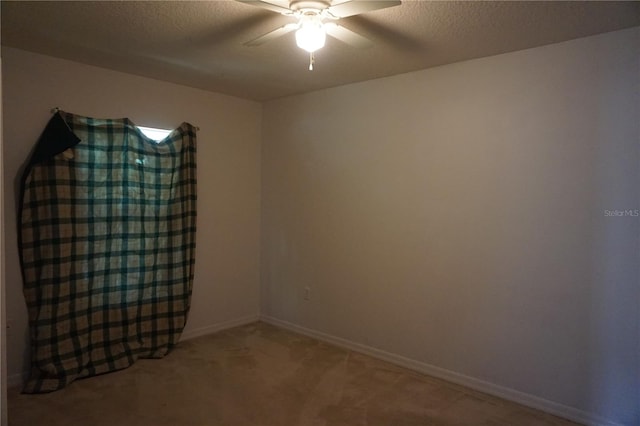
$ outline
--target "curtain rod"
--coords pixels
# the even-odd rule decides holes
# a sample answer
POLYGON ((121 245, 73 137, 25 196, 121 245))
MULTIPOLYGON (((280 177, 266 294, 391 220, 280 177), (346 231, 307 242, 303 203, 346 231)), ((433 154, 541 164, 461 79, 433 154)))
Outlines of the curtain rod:
MULTIPOLYGON (((54 107, 51 109, 51 113, 54 114, 55 114, 61 111, 62 110, 58 107, 54 107)), ((200 131, 200 128, 197 126, 192 126, 197 130, 195 131, 200 131)))

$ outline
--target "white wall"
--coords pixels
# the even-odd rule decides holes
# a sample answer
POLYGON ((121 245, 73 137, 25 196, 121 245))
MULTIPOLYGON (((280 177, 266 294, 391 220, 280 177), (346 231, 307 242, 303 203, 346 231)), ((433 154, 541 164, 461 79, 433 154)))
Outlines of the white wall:
POLYGON ((259 312, 260 152, 261 106, 257 103, 35 54, 3 47, 4 176, 6 259, 5 265, 7 314, 13 324, 8 333, 7 351, 9 378, 13 381, 27 368, 28 350, 27 314, 21 288, 22 284, 18 258, 16 224, 16 191, 22 166, 51 116, 50 109, 56 107, 82 115, 106 118, 128 117, 138 125, 173 129, 185 120, 201 128, 198 134, 198 206, 196 263, 192 307, 184 335, 191 336, 213 330, 222 325, 257 319, 259 312))
POLYGON ((628 30, 267 102, 263 111, 262 192, 262 313, 269 317, 414 360, 427 368, 436 367, 495 389, 507 389, 506 395, 588 422, 613 421, 628 425, 640 425, 640 374, 639 253, 640 217, 606 217, 604 210, 640 209, 640 118, 640 28, 628 30), (312 290, 310 300, 303 300, 306 285, 312 290))

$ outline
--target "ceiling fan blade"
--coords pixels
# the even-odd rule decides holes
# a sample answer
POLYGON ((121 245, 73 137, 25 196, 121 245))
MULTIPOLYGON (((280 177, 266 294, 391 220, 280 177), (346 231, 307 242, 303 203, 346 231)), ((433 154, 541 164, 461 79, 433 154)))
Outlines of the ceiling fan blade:
POLYGON ((335 23, 325 23, 324 27, 327 34, 349 45, 358 48, 367 48, 372 46, 374 44, 370 40, 346 28, 335 23))
POLYGON ((356 0, 352 1, 346 1, 332 6, 327 9, 334 17, 343 18, 359 14, 382 9, 399 5, 403 2, 399 0, 356 0))
POLYGON ((274 30, 259 37, 253 40, 244 43, 245 46, 258 46, 277 38, 282 36, 298 28, 298 23, 290 23, 274 30))
POLYGON ((247 4, 255 6, 272 11, 283 14, 291 14, 291 10, 289 8, 289 2, 286 0, 271 0, 267 1, 265 0, 237 0, 238 2, 247 4))

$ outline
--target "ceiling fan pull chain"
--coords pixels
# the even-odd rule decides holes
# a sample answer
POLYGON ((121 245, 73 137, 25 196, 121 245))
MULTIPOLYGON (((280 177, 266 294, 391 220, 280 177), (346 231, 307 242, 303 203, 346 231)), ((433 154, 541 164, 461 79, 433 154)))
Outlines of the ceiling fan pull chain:
POLYGON ((315 68, 313 68, 315 61, 314 52, 310 52, 310 56, 309 71, 311 71, 315 68))

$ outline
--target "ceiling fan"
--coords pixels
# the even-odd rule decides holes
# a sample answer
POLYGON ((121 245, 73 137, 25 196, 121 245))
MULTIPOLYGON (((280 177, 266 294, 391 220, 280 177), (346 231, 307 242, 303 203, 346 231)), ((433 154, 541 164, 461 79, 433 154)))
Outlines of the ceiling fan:
POLYGON ((238 0, 238 1, 259 7, 295 18, 298 22, 292 22, 245 43, 246 46, 258 46, 296 30, 296 45, 310 53, 309 70, 313 70, 314 60, 314 52, 324 46, 327 34, 349 45, 360 48, 368 47, 373 44, 370 40, 334 22, 340 19, 372 11, 400 5, 401 0, 289 0, 238 0))

